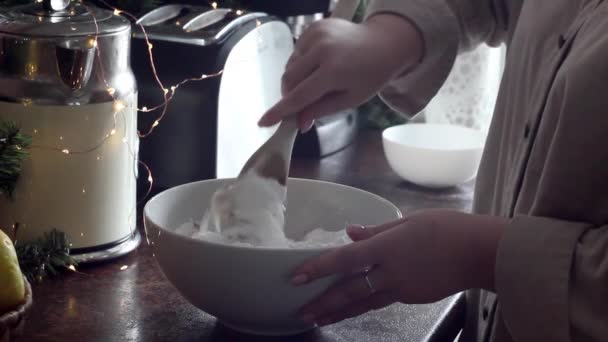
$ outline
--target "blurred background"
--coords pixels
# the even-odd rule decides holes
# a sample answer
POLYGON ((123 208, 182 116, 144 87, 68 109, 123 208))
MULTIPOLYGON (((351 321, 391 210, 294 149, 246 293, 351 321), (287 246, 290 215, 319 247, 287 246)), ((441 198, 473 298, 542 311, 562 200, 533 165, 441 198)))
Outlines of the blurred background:
MULTIPOLYGON (((336 0, 315 0, 297 1, 275 0, 216 0, 217 6, 225 8, 237 8, 250 11, 261 11, 281 18, 295 26, 294 31, 300 32, 311 22, 322 19, 336 0)), ((368 102, 362 105, 358 111, 360 120, 358 124, 362 127, 382 129, 397 124, 406 122, 400 115, 394 112, 375 96, 368 102)), ((107 4, 129 12, 135 15, 140 16, 160 6, 170 4, 179 4, 202 5, 213 3, 215 1, 197 0, 91 0, 90 2, 103 8, 107 4)), ((33 0, 0 0, 0 6, 11 6, 31 3, 33 0)), ((362 0, 354 20, 359 21, 362 17, 369 0, 362 0)))
MULTIPOLYGON (((461 54, 457 59, 452 71, 445 84, 424 111, 417 116, 413 121, 436 123, 449 123, 487 131, 490 123, 504 65, 505 47, 492 48, 482 44, 478 49, 461 54)), ((333 6, 336 0, 311 0, 301 1, 269 0, 107 0, 89 0, 100 7, 114 6, 139 16, 160 6, 170 4, 206 5, 214 3, 219 7, 265 12, 283 19, 291 25, 296 37, 312 22, 322 19, 333 6)), ((407 122, 403 117, 389 108, 376 96, 358 108, 359 127, 381 129, 407 122)), ((0 0, 0 6, 10 6, 29 3, 33 0, 0 0)), ((360 21, 370 0, 362 0, 354 20, 360 21)))

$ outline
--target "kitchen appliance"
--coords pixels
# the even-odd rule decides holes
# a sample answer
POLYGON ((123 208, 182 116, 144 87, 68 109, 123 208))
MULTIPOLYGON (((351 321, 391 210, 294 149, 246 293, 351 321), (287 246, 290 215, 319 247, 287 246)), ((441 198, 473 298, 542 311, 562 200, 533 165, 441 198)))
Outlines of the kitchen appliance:
POLYGON ((136 209, 137 121, 137 95, 136 84, 129 64, 131 26, 129 21, 122 17, 79 1, 41 0, 32 4, 1 11, 0 16, 0 120, 11 120, 17 122, 24 133, 31 136, 33 141, 29 157, 25 162, 12 199, 0 193, 0 228, 18 227, 18 239, 26 241, 37 238, 54 228, 66 233, 72 245, 71 254, 80 262, 105 260, 125 254, 139 246, 140 237, 135 228, 136 209))
MULTIPOLYGON (((287 61, 293 50, 293 42, 289 26, 276 18, 260 12, 250 12, 226 9, 215 9, 209 6, 167 5, 158 8, 142 16, 137 23, 143 25, 153 49, 156 70, 167 91, 176 90, 165 115, 149 136, 141 140, 140 159, 148 164, 154 175, 154 193, 176 185, 204 179, 236 177, 249 156, 269 138, 276 128, 258 128, 257 122, 264 112, 281 98, 280 80, 287 61), (174 89, 182 80, 215 74, 221 71, 221 75, 183 84, 174 89)), ((139 87, 139 102, 141 106, 152 107, 163 101, 163 91, 154 76, 143 31, 137 29, 134 34, 132 63, 139 87)), ((140 113, 139 129, 144 134, 154 125, 161 112, 140 113)))
POLYGON ((294 157, 316 158, 322 158, 343 150, 353 142, 357 135, 359 125, 358 112, 357 108, 350 108, 334 114, 317 119, 310 131, 297 137, 294 145, 293 154, 294 157))

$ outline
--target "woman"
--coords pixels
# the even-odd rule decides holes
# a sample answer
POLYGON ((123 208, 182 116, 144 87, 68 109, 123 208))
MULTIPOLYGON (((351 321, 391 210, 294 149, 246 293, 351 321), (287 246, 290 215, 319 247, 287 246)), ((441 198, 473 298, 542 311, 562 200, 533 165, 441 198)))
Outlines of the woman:
POLYGON ((266 113, 259 124, 266 127, 293 113, 298 113, 302 130, 310 127, 314 118, 360 104, 377 92, 392 108, 410 116, 420 111, 439 89, 448 74, 457 54, 484 43, 494 46, 505 42, 508 49, 504 75, 476 184, 473 215, 444 210, 428 210, 410 214, 403 220, 369 228, 349 227, 349 233, 356 242, 304 263, 294 274, 293 282, 300 285, 334 273, 350 275, 300 311, 304 319, 327 325, 395 302, 414 303, 433 302, 467 289, 467 320, 461 341, 608 341, 608 143, 604 140, 608 131, 608 0, 378 0, 371 3, 364 23, 358 24, 332 19, 313 24, 298 42, 283 77, 284 98, 266 113), (367 274, 359 271, 371 266, 367 274))

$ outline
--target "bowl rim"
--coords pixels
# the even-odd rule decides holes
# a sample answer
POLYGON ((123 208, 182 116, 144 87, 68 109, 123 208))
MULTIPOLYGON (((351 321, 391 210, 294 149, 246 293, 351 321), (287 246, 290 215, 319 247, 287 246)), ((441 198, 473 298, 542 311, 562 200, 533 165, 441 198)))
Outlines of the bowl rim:
POLYGON ((405 123, 385 128, 382 132, 382 140, 402 147, 413 148, 424 151, 443 152, 451 153, 456 152, 477 152, 485 148, 485 138, 483 138, 483 131, 464 126, 453 124, 429 123, 405 123), (416 146, 409 144, 395 141, 395 140, 388 137, 389 132, 404 128, 405 126, 413 127, 411 126, 442 127, 449 127, 450 129, 455 128, 459 130, 467 131, 475 133, 481 137, 477 147, 472 147, 453 149, 452 150, 446 149, 426 147, 416 146))
MULTIPOLYGON (((151 223, 165 234, 169 234, 176 237, 205 245, 243 250, 271 251, 275 253, 300 252, 312 252, 317 253, 344 246, 350 243, 342 245, 322 247, 298 248, 258 246, 236 245, 210 241, 189 237, 164 227, 152 220, 149 215, 149 205, 154 201, 158 201, 161 196, 170 192, 178 191, 181 189, 203 183, 210 183, 224 181, 235 181, 236 177, 228 178, 216 178, 191 182, 186 183, 169 188, 155 195, 147 201, 143 209, 144 227, 147 233, 146 221, 151 223)), ((395 220, 403 218, 403 213, 394 203, 385 198, 366 190, 334 182, 294 177, 288 177, 288 181, 293 180, 298 182, 311 183, 318 183, 345 188, 365 193, 390 206, 397 216, 395 220)))

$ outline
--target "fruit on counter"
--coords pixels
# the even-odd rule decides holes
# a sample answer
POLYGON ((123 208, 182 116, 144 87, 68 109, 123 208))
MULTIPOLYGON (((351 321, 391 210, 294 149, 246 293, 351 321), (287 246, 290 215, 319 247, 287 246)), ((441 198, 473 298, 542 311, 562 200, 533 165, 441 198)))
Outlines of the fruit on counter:
POLYGON ((0 315, 14 309, 24 302, 25 296, 25 289, 24 278, 21 271, 14 246, 10 238, 0 229, 0 315))

